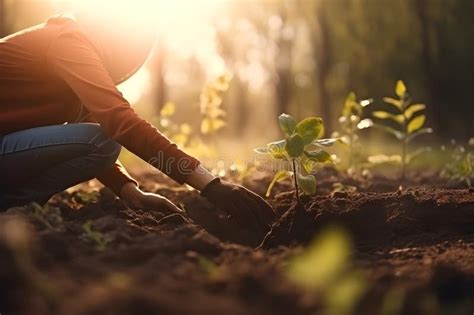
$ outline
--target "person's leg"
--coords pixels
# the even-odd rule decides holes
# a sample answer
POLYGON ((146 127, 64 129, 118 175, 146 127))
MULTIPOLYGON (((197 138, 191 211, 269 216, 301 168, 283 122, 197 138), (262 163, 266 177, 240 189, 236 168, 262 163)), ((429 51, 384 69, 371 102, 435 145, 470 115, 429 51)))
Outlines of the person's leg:
POLYGON ((0 209, 18 205, 23 205, 29 202, 35 201, 42 204, 47 202, 52 195, 79 183, 94 178, 115 163, 121 148, 119 144, 105 135, 98 124, 83 123, 85 124, 71 124, 34 128, 5 135, 0 142, 0 209))

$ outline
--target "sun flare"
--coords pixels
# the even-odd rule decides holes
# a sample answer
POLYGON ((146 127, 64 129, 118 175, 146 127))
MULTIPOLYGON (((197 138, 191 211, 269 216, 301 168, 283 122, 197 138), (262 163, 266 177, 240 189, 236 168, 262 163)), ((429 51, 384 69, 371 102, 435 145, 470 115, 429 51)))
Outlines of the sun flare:
MULTIPOLYGON (((71 12, 86 11, 90 12, 101 11, 110 14, 121 12, 127 12, 128 18, 145 23, 143 27, 149 27, 155 29, 159 40, 166 44, 168 50, 174 54, 183 58, 195 57, 206 65, 207 71, 214 75, 223 72, 225 67, 215 48, 213 22, 229 0, 178 0, 172 1, 160 0, 49 0, 57 12, 71 12)), ((118 87, 132 103, 138 101, 149 85, 150 76, 146 67, 118 87)))

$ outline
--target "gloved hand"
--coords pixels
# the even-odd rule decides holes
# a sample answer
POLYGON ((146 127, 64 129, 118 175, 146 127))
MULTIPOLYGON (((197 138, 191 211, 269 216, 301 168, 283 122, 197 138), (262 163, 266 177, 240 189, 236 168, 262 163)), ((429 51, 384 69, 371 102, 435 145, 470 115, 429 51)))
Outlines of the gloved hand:
POLYGON ((259 236, 263 237, 268 232, 275 217, 275 213, 269 204, 262 198, 244 187, 237 185, 215 178, 201 191, 201 195, 208 200, 218 208, 226 212, 242 226, 256 232, 259 236))

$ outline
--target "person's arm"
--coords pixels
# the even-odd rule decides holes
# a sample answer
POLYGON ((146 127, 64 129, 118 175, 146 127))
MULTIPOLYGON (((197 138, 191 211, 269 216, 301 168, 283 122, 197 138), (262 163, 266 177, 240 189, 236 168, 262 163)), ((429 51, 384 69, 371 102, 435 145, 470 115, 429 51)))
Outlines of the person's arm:
MULTIPOLYGON (((260 237, 269 229, 269 225, 274 217, 274 213, 271 207, 260 197, 241 186, 232 184, 213 177, 207 171, 203 172, 204 168, 198 167, 200 162, 182 151, 155 128, 138 116, 115 86, 103 64, 98 53, 81 32, 73 29, 65 32, 53 41, 49 49, 47 60, 57 75, 69 85, 95 120, 99 122, 107 135, 116 140, 129 150, 173 179, 182 184, 186 182, 200 191, 202 196, 221 209, 226 211, 240 223, 256 231, 260 237)), ((136 191, 132 184, 127 184, 122 187, 121 192, 125 189, 133 196, 136 191)))
POLYGON ((100 123, 106 134, 120 143, 126 148, 170 177, 182 184, 199 164, 198 160, 186 154, 150 124, 139 117, 117 89, 109 75, 98 53, 83 34, 77 29, 72 27, 61 34, 51 43, 47 57, 47 61, 56 74, 71 88, 91 115, 93 119, 100 123))

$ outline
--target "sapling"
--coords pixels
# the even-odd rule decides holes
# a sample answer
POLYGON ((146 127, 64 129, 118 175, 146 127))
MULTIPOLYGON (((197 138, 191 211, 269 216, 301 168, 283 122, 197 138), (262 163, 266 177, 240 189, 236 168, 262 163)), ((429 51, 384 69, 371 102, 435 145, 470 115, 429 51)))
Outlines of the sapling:
POLYGON ((380 127, 387 132, 395 136, 400 141, 401 147, 400 164, 401 162, 401 180, 405 180, 407 165, 416 157, 422 153, 431 149, 426 146, 410 153, 408 151, 408 144, 420 135, 425 134, 432 133, 433 129, 424 127, 426 119, 426 117, 423 113, 427 105, 417 103, 411 104, 411 98, 403 81, 400 80, 396 82, 395 91, 397 98, 385 97, 383 99, 386 104, 390 105, 392 111, 373 111, 372 116, 385 122, 375 123, 375 126, 380 127), (385 123, 390 120, 395 123, 395 128, 385 123))
POLYGON ((338 139, 321 139, 324 132, 324 127, 322 118, 318 117, 309 117, 298 122, 291 116, 287 114, 281 114, 279 117, 279 124, 281 129, 285 135, 285 139, 269 143, 265 147, 255 149, 255 152, 262 154, 269 154, 272 158, 286 162, 289 164, 291 171, 284 169, 279 170, 274 176, 267 190, 266 196, 269 196, 275 183, 283 180, 292 176, 294 180, 295 193, 297 204, 300 204, 300 195, 299 190, 312 194, 316 191, 316 179, 313 173, 317 164, 332 161, 331 155, 323 149, 315 147, 327 147, 332 145, 338 139))
POLYGON ((360 154, 361 148, 358 134, 359 130, 371 127, 373 123, 371 119, 362 119, 363 112, 363 108, 373 103, 373 99, 357 100, 356 94, 354 92, 350 92, 346 98, 343 107, 342 113, 338 120, 340 127, 340 131, 333 133, 333 137, 340 137, 341 142, 348 147, 348 154, 349 158, 347 172, 351 173, 356 169, 360 159, 360 154))

